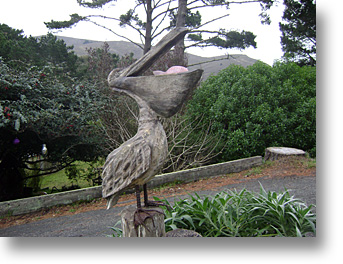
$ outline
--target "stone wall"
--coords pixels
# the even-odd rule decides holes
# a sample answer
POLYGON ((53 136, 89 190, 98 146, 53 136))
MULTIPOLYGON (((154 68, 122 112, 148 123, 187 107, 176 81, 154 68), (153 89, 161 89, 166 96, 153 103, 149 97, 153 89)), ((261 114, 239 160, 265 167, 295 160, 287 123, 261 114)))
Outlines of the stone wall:
MULTIPOLYGON (((101 185, 96 187, 93 187, 70 191, 34 197, 10 201, 0 202, 0 216, 11 215, 18 215, 38 211, 44 208, 59 205, 65 205, 80 201, 88 201, 102 196, 102 189, 101 185)), ((158 175, 151 181, 148 184, 149 188, 154 188, 162 185, 163 184, 169 183, 177 181, 188 182, 195 181, 201 179, 213 177, 242 171, 262 164, 262 156, 257 156, 249 158, 227 162, 186 170, 177 172, 158 175)), ((134 190, 128 190, 127 193, 128 193, 134 190)))

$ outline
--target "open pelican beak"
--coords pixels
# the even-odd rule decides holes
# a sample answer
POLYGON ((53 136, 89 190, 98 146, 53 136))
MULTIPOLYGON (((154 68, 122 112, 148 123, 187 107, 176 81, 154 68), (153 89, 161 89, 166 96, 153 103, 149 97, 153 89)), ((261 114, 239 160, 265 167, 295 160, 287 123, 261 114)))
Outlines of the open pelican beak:
MULTIPOLYGON (((145 54, 139 59, 128 67, 121 71, 119 77, 123 77, 136 76, 142 75, 155 61, 164 55, 178 42, 184 38, 189 31, 186 27, 177 27, 171 31, 165 36, 153 47, 152 47, 150 51, 145 54)), ((110 84, 110 76, 118 76, 118 69, 113 69, 117 74, 112 74, 113 70, 110 74, 108 80, 110 84)))

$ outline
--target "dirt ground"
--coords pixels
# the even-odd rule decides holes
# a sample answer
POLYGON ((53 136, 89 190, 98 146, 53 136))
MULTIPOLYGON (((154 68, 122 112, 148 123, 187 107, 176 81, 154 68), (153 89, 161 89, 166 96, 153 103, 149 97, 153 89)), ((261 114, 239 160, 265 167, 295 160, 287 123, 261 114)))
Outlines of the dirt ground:
MULTIPOLYGON (((238 183, 244 181, 248 181, 252 179, 291 176, 316 176, 316 165, 315 160, 303 157, 288 157, 275 161, 266 163, 261 166, 240 172, 201 180, 189 183, 171 184, 153 189, 154 190, 149 190, 149 196, 167 197, 171 197, 197 191, 207 190, 211 190, 221 186, 238 183)), ((82 212, 98 210, 106 208, 106 200, 99 198, 90 202, 73 204, 64 206, 56 206, 36 212, 17 216, 7 216, 0 219, 0 229, 12 226, 25 224, 57 216, 74 215, 82 212)), ((119 204, 123 206, 135 203, 135 194, 127 194, 120 197, 119 204)))

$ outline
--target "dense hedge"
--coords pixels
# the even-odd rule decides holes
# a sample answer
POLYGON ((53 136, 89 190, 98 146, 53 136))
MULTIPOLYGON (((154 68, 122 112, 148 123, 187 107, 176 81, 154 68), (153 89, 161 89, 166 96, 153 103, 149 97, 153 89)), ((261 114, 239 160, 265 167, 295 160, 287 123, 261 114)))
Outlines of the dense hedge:
POLYGON ((212 123, 211 129, 222 139, 217 149, 222 152, 217 161, 232 160, 257 155, 262 155, 266 147, 275 146, 283 146, 299 148, 309 152, 310 156, 315 156, 316 148, 316 68, 307 66, 301 67, 293 63, 276 63, 272 67, 260 62, 246 68, 241 66, 233 65, 223 70, 216 76, 209 77, 196 91, 188 105, 186 114, 192 117, 203 116, 203 122, 212 123))

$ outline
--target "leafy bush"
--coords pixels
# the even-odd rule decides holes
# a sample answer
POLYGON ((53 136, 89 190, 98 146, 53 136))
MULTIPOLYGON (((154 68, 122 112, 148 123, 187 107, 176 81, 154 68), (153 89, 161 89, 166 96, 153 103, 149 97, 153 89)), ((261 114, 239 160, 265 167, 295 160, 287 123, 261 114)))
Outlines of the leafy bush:
MULTIPOLYGON (((176 201, 172 211, 165 210, 166 217, 165 221, 166 227, 166 232, 178 228, 194 230, 205 237, 251 237, 262 236, 301 237, 307 234, 316 232, 316 215, 311 212, 312 206, 307 206, 301 201, 293 197, 286 191, 282 193, 270 192, 266 192, 261 185, 260 193, 257 195, 244 189, 241 191, 220 192, 214 196, 206 196, 202 198, 197 194, 187 199, 176 201)), ((170 205, 166 199, 154 199, 162 201, 166 204, 170 205)))
POLYGON ((68 73, 58 74, 60 67, 48 66, 40 68, 34 66, 25 68, 25 70, 17 70, 8 66, 0 57, 0 185, 0 201, 20 198, 26 196, 23 192, 23 182, 27 179, 59 171, 76 160, 90 161, 104 154, 104 148, 105 142, 104 135, 99 128, 99 118, 98 114, 107 101, 104 95, 90 83, 80 81, 72 77, 68 73), (48 155, 42 155, 42 144, 46 144, 48 151, 48 155), (34 165, 46 162, 51 165, 47 168, 42 168, 34 165), (28 169, 32 172, 28 175, 28 169))
MULTIPOLYGON (((300 67, 293 63, 277 63, 272 67, 260 62, 246 68, 236 65, 232 65, 222 71, 216 76, 209 77, 196 91, 192 99, 188 104, 186 114, 192 118, 203 116, 202 122, 212 124, 211 128, 222 140, 217 148, 218 152, 224 149, 216 161, 225 161, 257 155, 262 155, 266 147, 275 146, 283 146, 299 148, 309 152, 310 156, 315 156, 316 148, 316 67, 300 67)), ((195 132, 193 137, 197 137, 195 132)))

